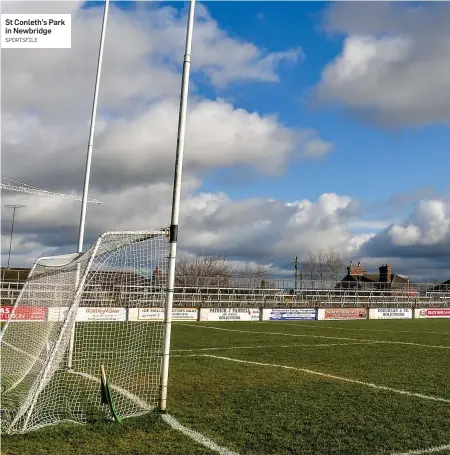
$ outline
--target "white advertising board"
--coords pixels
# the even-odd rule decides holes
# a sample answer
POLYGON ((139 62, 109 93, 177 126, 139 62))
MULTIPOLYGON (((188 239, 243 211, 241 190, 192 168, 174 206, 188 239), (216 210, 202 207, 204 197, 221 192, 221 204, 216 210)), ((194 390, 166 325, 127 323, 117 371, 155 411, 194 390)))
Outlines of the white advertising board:
MULTIPOLYGON (((125 308, 113 308, 91 307, 82 307, 77 310, 76 322, 113 321, 127 321, 127 313, 125 308)), ((68 309, 67 307, 53 307, 48 309, 47 321, 63 321, 66 316, 68 309)))
POLYGON ((413 315, 411 308, 371 308, 369 311, 369 319, 412 319, 413 315))
POLYGON ((262 320, 266 321, 270 321, 272 320, 276 321, 287 320, 316 320, 316 308, 292 308, 290 309, 263 309, 262 320))
POLYGON ((415 309, 414 317, 417 318, 450 318, 450 308, 421 308, 423 309, 417 308, 419 309, 415 309))
MULTIPOLYGON (((164 308, 131 308, 129 311, 129 321, 149 321, 153 320, 164 321, 164 308)), ((198 310, 195 308, 172 308, 172 319, 179 321, 197 321, 198 317, 198 310)))
POLYGON ((210 322, 219 321, 260 321, 260 310, 256 308, 202 308, 200 311, 200 321, 212 321, 210 322))
POLYGON ((83 307, 78 309, 76 320, 81 322, 106 321, 126 321, 127 313, 125 308, 119 308, 83 307))

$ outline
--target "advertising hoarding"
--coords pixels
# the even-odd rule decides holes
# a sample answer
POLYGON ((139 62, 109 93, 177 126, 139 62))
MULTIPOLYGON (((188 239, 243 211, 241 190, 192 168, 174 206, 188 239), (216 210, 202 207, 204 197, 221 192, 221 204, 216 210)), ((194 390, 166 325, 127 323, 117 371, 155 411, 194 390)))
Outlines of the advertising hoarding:
POLYGON ((413 315, 411 308, 371 308, 369 311, 369 319, 412 319, 413 315))
MULTIPOLYGON (((129 321, 149 321, 153 320, 162 321, 164 320, 164 308, 131 308, 129 311, 129 321)), ((198 315, 198 310, 195 308, 172 308, 172 319, 178 321, 197 321, 198 315)))
POLYGON ((202 308, 200 318, 201 321, 212 321, 210 322, 219 321, 260 321, 260 310, 256 308, 202 308))
POLYGON ((423 309, 417 308, 419 309, 415 309, 415 312, 414 317, 417 318, 450 318, 450 308, 421 308, 423 309))
MULTIPOLYGON (((19 306, 16 310, 13 317, 13 321, 22 321, 26 322, 35 321, 46 321, 46 309, 42 307, 28 306, 19 306)), ((6 321, 13 310, 13 306, 1 306, 0 312, 1 320, 6 321)))
POLYGON ((318 320, 359 320, 366 319, 368 313, 366 308, 323 308, 318 310, 318 320))
POLYGON ((105 321, 126 321, 127 313, 125 308, 118 308, 86 307, 82 307, 78 309, 76 321, 84 322, 105 321))
POLYGON ((290 309, 263 309, 263 320, 275 321, 288 320, 316 320, 316 308, 292 308, 290 309))

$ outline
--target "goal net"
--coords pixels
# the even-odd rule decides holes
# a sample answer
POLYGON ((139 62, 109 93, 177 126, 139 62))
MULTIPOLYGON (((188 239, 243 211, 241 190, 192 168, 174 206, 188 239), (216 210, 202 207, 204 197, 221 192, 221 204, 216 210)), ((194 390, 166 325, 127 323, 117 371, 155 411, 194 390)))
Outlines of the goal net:
POLYGON ((115 416, 120 419, 145 413, 157 407, 159 403, 160 370, 163 339, 163 320, 169 240, 167 228, 153 231, 104 233, 86 253, 42 258, 37 260, 0 335, 2 384, 0 405, 1 433, 21 433, 64 421, 82 423, 92 422, 115 416), (109 395, 105 400, 105 389, 101 387, 102 371, 107 378, 109 395))

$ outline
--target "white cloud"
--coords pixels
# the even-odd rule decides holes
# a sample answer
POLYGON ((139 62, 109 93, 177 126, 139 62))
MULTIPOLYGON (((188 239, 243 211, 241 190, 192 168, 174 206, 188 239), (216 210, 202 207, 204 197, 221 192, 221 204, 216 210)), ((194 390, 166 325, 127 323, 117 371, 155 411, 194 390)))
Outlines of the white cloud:
POLYGON ((403 226, 395 224, 388 230, 388 234, 392 240, 394 245, 433 245, 445 242, 450 242, 450 203, 439 200, 425 200, 419 202, 410 219, 408 224, 403 226))
MULTIPOLYGON (((362 255, 376 241, 391 245, 380 233, 354 234, 350 223, 359 215, 357 203, 349 196, 326 193, 313 200, 285 201, 263 198, 234 200, 224 192, 202 192, 203 176, 212 170, 239 167, 273 176, 280 175, 293 158, 321 158, 332 150, 332 144, 321 139, 317 133, 308 129, 297 131, 287 128, 275 117, 248 112, 222 100, 207 100, 199 96, 194 83, 189 103, 180 221, 180 245, 183 251, 193 253, 208 251, 260 263, 287 262, 294 254, 302 258, 311 250, 333 248, 345 255, 362 255)), ((107 230, 146 229, 164 226, 169 223, 180 82, 180 63, 183 50, 185 17, 168 8, 139 9, 135 11, 123 11, 113 6, 108 29, 91 182, 91 196, 101 199, 104 205, 88 205, 86 245, 92 243, 99 234, 107 230)), ((2 174, 39 187, 81 194, 96 58, 96 45, 100 33, 101 11, 97 8, 80 11, 79 4, 57 4, 59 8, 72 9, 74 29, 72 50, 4 52, 2 71, 2 174)), ((251 44, 228 37, 201 8, 192 58, 195 73, 203 72, 212 84, 221 86, 241 80, 276 82, 278 62, 294 60, 291 49, 269 54, 251 44)), ((16 221, 12 263, 29 264, 40 254, 72 251, 76 246, 80 203, 8 192, 3 201, 27 204, 16 221)), ((402 226, 415 225, 428 245, 443 245, 448 231, 448 211, 437 204, 426 204, 404 225, 398 222, 397 237, 403 235, 402 226)), ((10 214, 2 208, 4 241, 10 228, 10 214)), ((2 243, 2 255, 7 254, 8 241, 2 243)), ((18 9, 24 7, 22 2, 14 2, 18 9)))
POLYGON ((432 123, 448 123, 450 119, 450 108, 445 96, 450 90, 448 74, 450 70, 450 38, 448 32, 450 13, 449 5, 444 3, 432 3, 421 6, 379 2, 375 4, 366 3, 342 3, 331 5, 326 16, 326 29, 331 32, 338 32, 346 35, 341 53, 323 69, 321 81, 316 88, 316 97, 322 102, 340 102, 360 118, 391 126, 416 125, 432 123))
MULTIPOLYGON (((186 17, 172 8, 157 7, 122 10, 112 4, 108 21, 91 179, 90 195, 103 201, 103 205, 88 205, 86 245, 102 232, 110 230, 151 228, 169 224, 180 83, 180 65, 184 48, 186 17)), ((71 50, 24 50, 2 54, 3 113, 2 136, 3 174, 35 186, 57 191, 81 194, 102 8, 80 9, 80 3, 56 6, 51 3, 29 5, 37 11, 72 11, 73 45, 71 50)), ((256 250, 267 234, 278 241, 293 212, 284 202, 259 199, 233 202, 226 194, 200 192, 203 175, 211 170, 243 166, 271 176, 279 176, 292 158, 323 156, 331 146, 309 129, 297 131, 284 127, 276 117, 246 111, 222 100, 205 100, 197 92, 194 77, 190 94, 183 177, 180 240, 186 251, 233 249, 236 254, 243 256, 256 250)), ((283 61, 296 62, 301 53, 298 49, 269 53, 250 43, 230 37, 218 25, 203 6, 198 5, 191 64, 194 74, 203 73, 212 85, 223 87, 233 82, 246 81, 277 82, 277 66, 283 61)), ((28 205, 17 218, 14 251, 23 259, 21 249, 35 244, 37 252, 56 247, 63 251, 75 248, 79 218, 79 203, 62 200, 7 192, 5 199, 28 205)), ((25 3, 8 4, 9 11, 23 11, 25 3)), ((8 230, 8 216, 3 209, 3 229, 8 230)))
MULTIPOLYGON (((180 82, 180 73, 187 18, 172 8, 141 8, 137 11, 119 9, 112 4, 109 18, 101 83, 92 175, 93 192, 156 180, 166 181, 171 179, 176 139, 180 82)), ((76 9, 77 5, 64 6, 73 11, 73 49, 6 51, 3 55, 2 77, 3 99, 2 146, 4 175, 46 188, 80 192, 84 165, 98 46, 102 8, 76 9)), ((197 95, 194 80, 190 94, 185 160, 185 171, 190 172, 203 172, 219 167, 248 166, 264 173, 278 175, 295 152, 322 156, 332 145, 322 141, 315 131, 308 131, 308 136, 284 127, 275 117, 251 113, 223 101, 204 100, 197 95)), ((283 60, 293 61, 296 51, 284 50, 277 53, 264 52, 252 44, 228 37, 200 4, 198 8, 192 59, 193 73, 206 73, 214 85, 218 80, 221 86, 240 80, 270 82, 277 81, 276 65, 283 60)), ((23 2, 15 3, 8 8, 24 8, 23 2)), ((45 11, 51 10, 51 5, 45 3, 45 11)))

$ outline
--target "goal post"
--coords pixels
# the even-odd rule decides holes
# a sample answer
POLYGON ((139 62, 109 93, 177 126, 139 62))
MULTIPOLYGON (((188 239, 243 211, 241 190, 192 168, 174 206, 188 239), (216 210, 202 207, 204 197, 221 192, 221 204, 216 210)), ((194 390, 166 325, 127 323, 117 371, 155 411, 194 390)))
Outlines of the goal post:
POLYGON ((164 308, 169 241, 167 228, 150 231, 110 232, 101 235, 86 253, 42 258, 36 261, 0 335, 2 376, 1 411, 1 431, 8 434, 21 433, 64 421, 82 423, 119 417, 120 419, 145 413, 159 407, 159 398, 164 320, 129 320, 130 309, 153 308, 164 308), (108 379, 108 386, 117 416, 111 415, 111 407, 104 403, 101 392, 101 367, 108 379), (75 334, 72 352, 72 369, 67 368, 72 334, 75 334))

